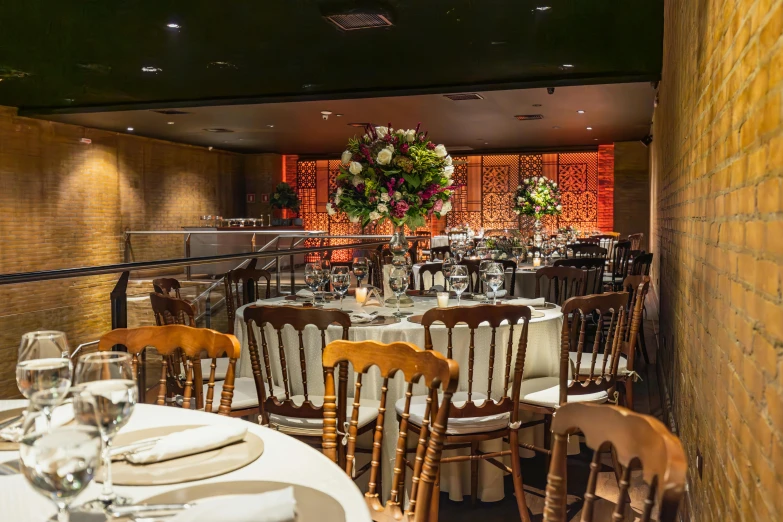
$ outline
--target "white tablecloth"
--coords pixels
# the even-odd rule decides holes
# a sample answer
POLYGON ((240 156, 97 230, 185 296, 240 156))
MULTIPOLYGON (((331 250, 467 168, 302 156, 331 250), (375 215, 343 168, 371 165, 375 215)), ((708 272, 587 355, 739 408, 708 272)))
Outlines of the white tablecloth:
MULTIPOLYGON (((316 450, 288 436, 267 428, 241 420, 200 412, 169 407, 139 404, 121 433, 165 425, 185 425, 230 423, 243 422, 248 426, 249 430, 262 438, 266 447, 260 458, 248 465, 230 473, 209 479, 165 486, 136 487, 132 486, 114 486, 119 495, 128 496, 137 501, 168 491, 205 483, 263 480, 285 482, 306 486, 325 492, 340 502, 346 514, 346 522, 368 522, 370 518, 363 496, 350 478, 337 466, 316 450)), ((38 522, 45 520, 55 512, 53 504, 34 490, 21 475, 0 477, 0 520, 19 522, 38 522)), ((101 484, 91 483, 72 504, 95 498, 100 492, 101 484)), ((0 452, 0 462, 18 462, 18 452, 0 452)), ((24 406, 26 401, 0 401, 0 410, 24 406)))
MULTIPOLYGON (((526 378, 558 375, 562 313, 557 309, 543 311, 546 316, 531 320, 528 335, 528 345, 524 374, 526 378)), ((385 326, 353 327, 349 333, 350 340, 374 340, 386 343, 405 341, 424 347, 424 326, 404 320, 399 323, 385 326)), ((318 331, 314 328, 306 330, 303 337, 307 356, 308 389, 311 395, 323 395, 323 375, 320 360, 321 341, 318 331)), ((443 491, 448 491, 452 500, 462 500, 463 491, 469 492, 470 465, 466 462, 443 466, 441 485, 443 491)), ((490 344, 491 328, 480 326, 475 337, 476 354, 474 369, 474 390, 485 392, 488 381, 488 357, 479 351, 483 348, 488 348, 490 344)), ((483 461, 480 465, 479 497, 485 501, 496 501, 503 498, 503 472, 483 461)), ((469 330, 465 327, 456 327, 453 332, 454 359, 460 364, 461 391, 467 390, 469 330)), ((242 346, 241 358, 238 362, 237 374, 241 377, 253 377, 243 313, 245 307, 240 307, 236 313, 235 333, 242 346)), ((508 342, 508 326, 498 329, 496 340, 496 365, 493 382, 493 397, 499 397, 502 391, 506 349, 508 342)), ((276 335, 268 329, 267 336, 275 384, 282 383, 276 335)), ((291 327, 286 327, 283 336, 287 361, 298 361, 298 336, 291 327)), ((370 399, 379 399, 381 380, 377 373, 371 373, 363 380, 362 397, 370 399)), ((446 354, 447 330, 442 326, 433 326, 432 331, 434 349, 446 354)), ((403 396, 404 386, 400 378, 389 384, 387 407, 393 407, 394 401, 403 396)), ((414 297, 414 307, 404 309, 421 315, 435 305, 435 299, 414 297)), ((301 377, 297 365, 289 365, 289 379, 296 393, 300 393, 301 377)), ((526 442, 543 444, 543 430, 528 430, 526 442)), ((396 437, 397 423, 393 415, 387 416, 386 437, 396 437)), ((333 326, 327 330, 327 342, 341 338, 341 327, 333 326)), ((391 466, 387 464, 384 468, 383 485, 387 492, 391 484, 391 466)), ((499 441, 481 444, 484 451, 497 451, 502 447, 499 441)), ((259 302, 266 305, 281 305, 287 303, 281 297, 259 302)), ((393 308, 366 307, 368 311, 378 310, 380 315, 391 315, 393 308)), ((388 463, 394 457, 393 444, 384 444, 388 463)), ((359 309, 353 298, 346 298, 345 309, 359 309)), ((514 357, 521 328, 515 328, 514 357)), ((479 303, 473 301, 463 300, 463 304, 471 306, 479 303)), ((327 308, 338 308, 340 303, 331 303, 327 308)), ((256 339, 260 339, 260 332, 256 329, 256 339)), ((263 356, 259 353, 259 360, 263 362, 263 356)), ((450 303, 456 306, 456 298, 450 303)))
POLYGON ((449 246, 448 236, 441 235, 431 237, 431 248, 449 246))

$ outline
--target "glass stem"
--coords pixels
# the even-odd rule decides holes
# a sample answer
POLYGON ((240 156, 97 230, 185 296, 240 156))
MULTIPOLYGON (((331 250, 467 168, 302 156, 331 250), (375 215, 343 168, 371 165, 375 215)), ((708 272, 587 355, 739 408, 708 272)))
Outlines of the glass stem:
POLYGON ((342 293, 340 296, 340 309, 342 312, 343 308, 343 300, 344 296, 342 293))
POLYGON ((396 305, 396 315, 399 317, 401 315, 400 308, 400 302, 401 294, 397 294, 396 305))
POLYGON ((105 503, 110 503, 116 496, 113 490, 112 476, 111 471, 111 457, 110 455, 111 443, 108 437, 104 437, 103 440, 102 456, 104 468, 104 476, 102 493, 99 497, 100 500, 105 503))
POLYGON ((68 507, 67 503, 60 501, 56 502, 57 510, 58 510, 57 515, 57 522, 69 522, 70 518, 68 507))
POLYGON ((43 412, 45 420, 45 429, 47 433, 51 433, 52 429, 52 414, 53 412, 48 408, 43 408, 43 412))

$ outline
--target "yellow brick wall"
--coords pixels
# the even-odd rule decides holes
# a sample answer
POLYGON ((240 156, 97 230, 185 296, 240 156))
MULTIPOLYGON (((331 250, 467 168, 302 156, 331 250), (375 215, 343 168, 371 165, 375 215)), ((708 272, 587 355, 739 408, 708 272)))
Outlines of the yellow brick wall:
MULTIPOLYGON (((177 229, 184 225, 199 225, 199 215, 220 213, 225 216, 244 213, 243 203, 239 198, 244 183, 243 158, 239 155, 68 125, 18 117, 14 109, 0 107, 0 273, 7 273, 115 263, 123 261, 123 230, 177 229), (81 137, 93 139, 91 146, 79 143, 81 137)), ((0 287, 0 398, 17 397, 14 371, 19 340, 23 332, 42 328, 65 330, 73 346, 96 338, 110 328, 109 295, 117 276, 97 276, 0 287)), ((134 239, 135 260, 182 256, 182 238, 134 239)))
POLYGON ((673 413, 688 456, 691 519, 698 521, 783 521, 783 392, 781 355, 783 351, 783 308, 781 301, 781 277, 783 270, 783 202, 780 183, 783 172, 783 127, 781 123, 781 97, 783 93, 783 0, 666 0, 665 5, 664 60, 659 103, 654 115, 654 141, 651 148, 652 196, 652 245, 657 258, 653 278, 661 303, 660 331, 666 375, 673 401, 673 413), (703 477, 696 472, 696 453, 704 455, 703 477))

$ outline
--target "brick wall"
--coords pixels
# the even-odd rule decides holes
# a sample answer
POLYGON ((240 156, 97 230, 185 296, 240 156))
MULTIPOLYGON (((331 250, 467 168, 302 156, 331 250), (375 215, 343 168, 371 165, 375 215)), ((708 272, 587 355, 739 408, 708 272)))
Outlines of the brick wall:
MULTIPOLYGON (((238 203, 234 188, 242 186, 243 156, 74 126, 17 117, 14 109, 0 108, 0 273, 41 270, 122 262, 123 258, 122 234, 125 229, 177 229, 184 225, 199 225, 199 215, 220 213, 225 216, 237 213, 238 203), (92 138, 92 145, 79 143, 81 137, 92 138)), ((14 371, 19 340, 23 332, 43 328, 65 330, 73 345, 95 339, 110 328, 109 295, 117 276, 98 276, 86 278, 0 287, 0 398, 17 397, 14 371)), ((177 257, 182 254, 182 238, 158 238, 154 240, 133 239, 135 259, 177 257)))
POLYGON ((245 155, 244 160, 245 188, 247 193, 256 193, 256 203, 246 203, 246 217, 266 217, 273 212, 270 204, 261 202, 261 194, 268 194, 270 198, 275 187, 282 181, 283 173, 283 156, 276 154, 259 154, 255 155, 245 155))
POLYGON ((650 197, 649 162, 648 148, 638 140, 633 142, 618 142, 614 144, 614 231, 619 232, 623 237, 634 233, 643 232, 645 235, 640 248, 649 251, 648 244, 650 197))
POLYGON ((610 232, 616 230, 614 227, 614 200, 615 196, 614 185, 614 165, 615 161, 614 154, 614 144, 608 145, 600 145, 598 151, 598 229, 604 232, 610 232))
POLYGON ((659 104, 655 112, 651 155, 653 198, 652 239, 657 258, 652 277, 661 301, 660 336, 665 375, 672 396, 673 414, 688 457, 690 514, 696 521, 767 521, 783 519, 783 385, 781 379, 783 344, 783 308, 780 297, 783 254, 783 127, 781 123, 781 97, 783 89, 783 0, 683 0, 665 2, 664 58, 659 104), (704 460, 702 477, 696 472, 696 457, 699 452, 704 460))

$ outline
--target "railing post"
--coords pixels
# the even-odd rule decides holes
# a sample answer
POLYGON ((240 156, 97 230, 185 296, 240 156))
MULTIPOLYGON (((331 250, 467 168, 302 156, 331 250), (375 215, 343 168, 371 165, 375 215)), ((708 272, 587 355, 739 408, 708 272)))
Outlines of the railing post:
MULTIPOLYGON (((110 295, 111 303, 111 317, 112 329, 123 328, 127 328, 127 285, 129 278, 130 271, 123 271, 110 295)), ((126 347, 118 348, 121 345, 117 345, 112 349, 122 351, 127 351, 126 347)))
POLYGON ((124 233, 124 249, 123 258, 126 263, 130 262, 131 240, 132 235, 126 230, 124 233))
POLYGON ((205 328, 211 328, 211 286, 207 293, 205 308, 205 328))
MULTIPOLYGON (((185 242, 184 246, 185 250, 185 258, 190 258, 191 252, 191 234, 187 234, 185 238, 185 242)), ((191 281, 191 266, 187 264, 186 269, 186 280, 191 281)))
POLYGON ((253 234, 251 238, 251 252, 255 252, 256 250, 256 233, 253 233, 253 234))

